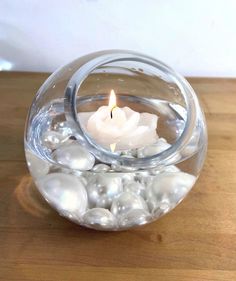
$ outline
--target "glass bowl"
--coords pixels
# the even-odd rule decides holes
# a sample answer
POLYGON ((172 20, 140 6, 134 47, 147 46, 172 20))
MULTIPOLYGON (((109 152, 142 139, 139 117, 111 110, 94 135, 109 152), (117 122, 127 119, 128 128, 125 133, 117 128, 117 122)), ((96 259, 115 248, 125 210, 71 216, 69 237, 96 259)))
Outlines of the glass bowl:
POLYGON ((42 85, 34 99, 28 115, 25 133, 25 150, 28 167, 40 193, 59 214, 79 224, 93 229, 110 231, 123 230, 153 222, 177 206, 189 192, 197 180, 205 159, 207 144, 207 134, 204 116, 194 91, 185 79, 160 61, 145 55, 129 51, 113 50, 89 54, 77 59, 53 73, 42 85), (116 96, 116 103, 112 103, 110 95, 114 96, 114 92, 116 96))

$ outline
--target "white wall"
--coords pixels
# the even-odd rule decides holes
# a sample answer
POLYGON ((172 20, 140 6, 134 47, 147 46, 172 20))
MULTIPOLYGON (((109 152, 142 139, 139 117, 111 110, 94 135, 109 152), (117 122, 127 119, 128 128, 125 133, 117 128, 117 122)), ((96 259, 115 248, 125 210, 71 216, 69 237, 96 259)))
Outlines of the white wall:
POLYGON ((197 76, 236 76, 236 0, 230 0, 139 0, 30 0, 0 0, 0 70, 54 71, 58 67, 84 54, 98 50, 116 48, 131 49, 151 55, 165 62, 183 74, 197 76))

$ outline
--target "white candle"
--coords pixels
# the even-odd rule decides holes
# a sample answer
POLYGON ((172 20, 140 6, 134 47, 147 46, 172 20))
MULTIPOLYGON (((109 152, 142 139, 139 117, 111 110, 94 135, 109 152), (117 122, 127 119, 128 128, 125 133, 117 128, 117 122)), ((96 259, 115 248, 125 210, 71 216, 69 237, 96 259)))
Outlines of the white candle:
POLYGON ((79 117, 82 124, 85 129, 90 135, 93 138, 100 144, 113 150, 125 150, 135 148, 137 148, 155 143, 158 138, 156 131, 158 118, 156 115, 148 113, 140 113, 132 110, 131 108, 127 107, 120 108, 116 106, 116 97, 114 92, 112 89, 108 106, 100 106, 96 112, 79 113, 79 117))

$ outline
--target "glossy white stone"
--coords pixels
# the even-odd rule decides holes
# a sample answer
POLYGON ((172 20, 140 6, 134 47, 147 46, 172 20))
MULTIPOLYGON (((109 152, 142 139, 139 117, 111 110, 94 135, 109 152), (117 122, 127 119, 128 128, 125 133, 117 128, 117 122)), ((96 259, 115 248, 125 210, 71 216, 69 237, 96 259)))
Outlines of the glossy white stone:
POLYGON ((58 132, 54 131, 47 131, 43 133, 42 137, 42 141, 43 145, 44 145, 50 149, 55 149, 65 142, 68 138, 68 136, 66 136, 58 132))
POLYGON ((151 170, 147 170, 145 171, 144 171, 140 173, 138 173, 135 177, 135 181, 137 181, 141 183, 142 185, 146 187, 148 184, 149 186, 152 181, 154 177, 150 171, 151 170))
POLYGON ((117 217, 121 217, 119 216, 125 215, 132 210, 138 209, 147 210, 147 206, 143 198, 133 193, 129 192, 123 192, 119 197, 115 198, 113 202, 111 208, 111 212, 117 217))
MULTIPOLYGON (((154 144, 138 149, 137 156, 138 154, 138 158, 142 158, 155 155, 160 153, 166 150, 172 146, 163 138, 159 138, 154 144)), ((177 152, 177 153, 167 160, 166 159, 165 165, 170 165, 180 161, 181 157, 180 153, 177 152)))
POLYGON ((124 185, 124 191, 131 192, 143 197, 144 198, 146 193, 145 188, 145 186, 139 182, 135 181, 133 181, 129 182, 130 183, 124 185))
POLYGON ((36 155, 29 151, 26 151, 26 156, 27 164, 29 168, 31 174, 35 179, 40 178, 44 176, 48 173, 50 168, 50 164, 42 159, 36 156, 36 155))
POLYGON ((110 166, 109 166, 105 164, 101 164, 103 163, 99 164, 96 164, 92 169, 92 171, 97 172, 105 172, 109 170, 110 170, 110 166))
POLYGON ((180 170, 177 166, 173 165, 167 165, 169 166, 165 166, 163 170, 165 171, 163 172, 180 172, 180 170))
POLYGON ((74 126, 67 121, 63 121, 61 122, 60 122, 54 125, 54 130, 59 133, 63 136, 65 137, 69 137, 69 136, 73 135, 73 130, 72 127, 74 126))
POLYGON ((130 172, 138 170, 138 168, 130 166, 125 166, 116 164, 112 164, 111 166, 112 170, 119 172, 130 172))
POLYGON ((124 150, 121 151, 120 154, 121 157, 124 157, 137 158, 137 150, 135 147, 134 149, 124 150))
POLYGON ((167 208, 173 207, 181 200, 183 199, 188 192, 192 187, 196 180, 195 176, 182 172, 164 172, 157 175, 149 186, 147 186, 146 193, 146 201, 148 205, 150 210, 152 213, 157 212, 157 210, 163 202, 167 204, 171 205, 167 208))
POLYGON ((143 209, 133 209, 135 210, 131 210, 127 213, 119 217, 119 225, 123 228, 127 228, 140 225, 143 225, 151 221, 152 218, 149 212, 143 209))
POLYGON ((72 169, 76 169, 84 171, 85 170, 90 170, 94 165, 95 161, 95 157, 90 153, 83 147, 74 141, 73 143, 64 146, 60 146, 59 148, 54 151, 53 155, 56 161, 61 164, 67 166, 72 169))
POLYGON ((176 203, 174 203, 170 202, 170 200, 166 198, 167 199, 164 199, 160 202, 158 204, 154 202, 155 206, 156 207, 152 210, 152 214, 153 218, 157 219, 158 218, 162 216, 163 215, 168 212, 176 206, 176 203))
POLYGON ((172 146, 163 138, 159 138, 156 142, 155 144, 149 145, 139 149, 137 151, 138 158, 142 158, 155 155, 162 152, 163 151, 167 149, 172 146))
POLYGON ((94 208, 89 210, 84 214, 83 219, 83 224, 84 224, 89 227, 99 230, 113 230, 117 228, 117 225, 116 220, 114 216, 109 210, 102 208, 94 208))
POLYGON ((135 177, 133 173, 120 173, 118 174, 122 177, 122 181, 123 185, 127 184, 134 181, 134 177, 135 177))
POLYGON ((85 187, 87 185, 88 181, 84 176, 80 176, 79 178, 80 180, 83 184, 85 187))
POLYGON ((164 172, 179 172, 180 170, 177 166, 173 165, 166 165, 168 166, 154 168, 150 170, 150 174, 153 175, 157 175, 164 172))
POLYGON ((95 207, 110 208, 112 202, 114 198, 120 194, 123 190, 123 187, 121 178, 119 175, 110 173, 105 173, 107 174, 98 174, 95 179, 90 180, 87 185, 87 190, 89 201, 90 207, 95 207))
POLYGON ((36 181, 36 184, 43 195, 47 201, 53 205, 60 213, 69 216, 70 213, 74 217, 80 218, 85 212, 87 208, 88 202, 86 189, 80 180, 76 176, 67 174, 59 173, 51 173, 36 181))

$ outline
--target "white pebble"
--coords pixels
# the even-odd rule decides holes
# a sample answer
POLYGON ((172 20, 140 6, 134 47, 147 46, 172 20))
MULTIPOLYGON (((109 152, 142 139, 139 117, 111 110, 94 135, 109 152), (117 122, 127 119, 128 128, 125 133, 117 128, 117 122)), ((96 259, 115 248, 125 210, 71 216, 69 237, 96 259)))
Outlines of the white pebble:
POLYGON ((177 166, 173 165, 167 165, 169 166, 165 166, 163 170, 165 171, 163 172, 180 172, 180 170, 177 166))
POLYGON ((115 217, 113 215, 109 210, 102 208, 94 208, 89 210, 84 214, 83 219, 83 224, 84 224, 89 227, 99 230, 112 230, 116 229, 117 226, 115 217))
POLYGON ((40 178, 44 176, 49 172, 50 164, 46 161, 40 158, 31 152, 30 151, 26 151, 26 156, 27 164, 29 168, 31 174, 35 179, 40 178))
POLYGON ((157 204, 154 206, 156 206, 153 210, 152 212, 153 218, 158 218, 160 217, 169 211, 176 206, 174 205, 176 204, 172 204, 168 199, 165 199, 163 200, 157 204))
POLYGON ((146 187, 148 185, 150 185, 154 177, 154 176, 151 175, 150 170, 147 170, 147 171, 140 173, 135 176, 135 180, 140 182, 142 185, 146 187))
POLYGON ((63 136, 65 137, 69 137, 69 136, 73 135, 72 124, 71 124, 67 121, 62 121, 64 122, 60 122, 56 124, 55 123, 54 129, 63 136))
POLYGON ((61 145, 64 142, 68 139, 68 136, 65 136, 58 132, 54 131, 47 131, 43 133, 42 137, 42 141, 43 145, 44 145, 50 149, 55 149, 61 145))
POLYGON ((105 172, 111 169, 110 168, 108 165, 104 164, 100 163, 102 164, 99 164, 95 165, 92 169, 92 171, 97 172, 105 172))
POLYGON ((122 182, 124 185, 134 181, 134 174, 132 173, 120 173, 120 175, 122 178, 122 182))
POLYGON ((143 198, 133 193, 129 192, 123 192, 119 197, 115 198, 112 204, 111 208, 111 212, 117 217, 119 217, 123 215, 128 214, 129 211, 137 209, 142 209, 147 210, 147 207, 145 202, 143 198))
POLYGON ((125 157, 136 158, 137 156, 137 149, 136 148, 134 149, 125 150, 121 151, 121 157, 125 157))
POLYGON ((195 176, 182 172, 164 172, 157 175, 149 186, 147 186, 146 193, 146 197, 148 206, 152 213, 157 211, 157 210, 163 202, 172 206, 173 207, 178 204, 179 201, 183 199, 188 192, 192 187, 196 180, 195 176))
POLYGON ((143 225, 151 221, 152 218, 149 212, 143 209, 135 209, 130 211, 126 214, 125 214, 119 218, 119 225, 122 227, 127 228, 140 225, 143 225))
POLYGON ((142 184, 138 182, 134 181, 130 182, 129 183, 124 185, 124 191, 131 192, 143 197, 144 199, 145 195, 145 186, 142 184))
POLYGON ((150 170, 151 175, 158 175, 159 173, 166 172, 179 172, 180 170, 177 166, 173 165, 166 165, 168 166, 154 168, 150 170))
POLYGON ((67 174, 59 173, 53 173, 47 175, 36 182, 37 185, 40 191, 43 195, 60 213, 65 214, 70 214, 74 217, 75 216, 79 218, 83 215, 87 208, 88 202, 86 190, 84 186, 81 182, 76 176, 67 174))
POLYGON ((138 158, 142 158, 155 155, 162 152, 172 146, 168 143, 166 141, 164 138, 159 138, 155 144, 149 145, 142 148, 138 149, 137 154, 138 154, 138 158))
POLYGON ((120 194, 123 190, 122 181, 120 176, 119 175, 110 173, 111 174, 105 173, 107 174, 99 174, 93 179, 89 182, 88 181, 87 189, 89 200, 90 206, 92 207, 96 207, 109 208, 114 198, 120 194))
POLYGON ((95 161, 95 157, 84 148, 80 145, 74 142, 72 144, 61 146, 55 151, 54 151, 53 155, 56 161, 60 164, 65 165, 71 168, 72 169, 76 169, 84 171, 85 170, 90 170, 94 165, 95 161))
POLYGON ((88 182, 88 181, 85 177, 80 175, 79 178, 83 185, 86 186, 88 182))
MULTIPOLYGON (((156 155, 166 150, 172 146, 163 138, 159 138, 156 143, 142 148, 138 149, 138 158, 143 158, 156 155)), ((174 156, 168 159, 165 163, 166 165, 170 165, 175 163, 179 161, 181 158, 181 157, 180 153, 177 152, 174 156)))
POLYGON ((111 166, 112 170, 119 172, 130 172, 138 170, 138 168, 130 166, 125 166, 117 164, 112 164, 111 166))

